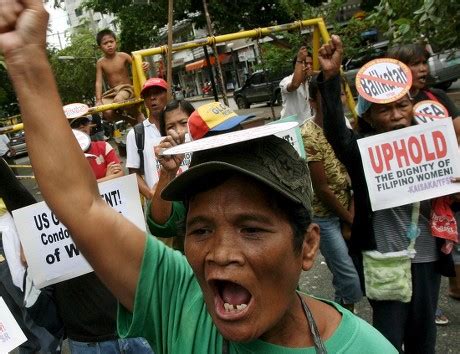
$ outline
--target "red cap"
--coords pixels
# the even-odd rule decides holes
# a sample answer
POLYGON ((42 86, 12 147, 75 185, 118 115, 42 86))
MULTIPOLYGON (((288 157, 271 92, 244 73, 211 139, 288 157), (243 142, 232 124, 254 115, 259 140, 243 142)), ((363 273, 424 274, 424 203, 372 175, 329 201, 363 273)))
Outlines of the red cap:
POLYGON ((160 78, 149 78, 144 84, 140 94, 143 96, 144 92, 148 89, 152 87, 159 87, 165 89, 163 90, 168 90, 169 85, 168 84, 166 81, 160 78))

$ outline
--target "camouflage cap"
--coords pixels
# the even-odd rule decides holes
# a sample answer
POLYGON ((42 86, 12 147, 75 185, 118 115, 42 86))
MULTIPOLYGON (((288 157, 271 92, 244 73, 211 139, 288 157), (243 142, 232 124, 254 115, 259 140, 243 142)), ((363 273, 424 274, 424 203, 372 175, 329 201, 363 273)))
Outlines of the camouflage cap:
POLYGON ((189 169, 178 176, 166 186, 161 195, 164 200, 185 200, 195 186, 212 173, 230 171, 237 172, 255 179, 292 201, 301 205, 311 214, 312 189, 310 175, 306 162, 286 140, 273 136, 269 136, 235 144, 193 153, 191 164, 189 169))

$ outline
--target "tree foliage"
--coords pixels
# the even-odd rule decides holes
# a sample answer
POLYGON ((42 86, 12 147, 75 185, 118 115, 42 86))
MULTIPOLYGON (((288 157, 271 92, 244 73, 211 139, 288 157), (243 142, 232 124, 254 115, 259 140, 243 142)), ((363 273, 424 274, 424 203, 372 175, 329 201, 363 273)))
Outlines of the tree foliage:
POLYGON ((0 57, 0 60, 3 64, 3 65, 0 65, 0 118, 8 117, 15 115, 19 113, 19 108, 18 108, 16 96, 11 83, 8 76, 5 66, 4 67, 4 61, 0 57))
POLYGON ((381 0, 379 5, 375 9, 369 19, 378 27, 387 39, 394 43, 408 43, 423 39, 428 41, 439 50, 442 50, 455 47, 460 47, 460 11, 460 2, 457 0, 445 0, 441 1, 429 0, 414 0, 410 1, 390 0, 381 0))
POLYGON ((60 51, 52 50, 50 54, 50 60, 56 79, 59 91, 64 104, 79 102, 86 102, 94 100, 95 84, 95 65, 96 59, 95 38, 95 34, 87 29, 81 29, 70 37, 70 45, 60 51), (72 57, 75 59, 63 59, 63 57, 72 57))
MULTIPOLYGON (((128 52, 165 43, 158 43, 158 34, 160 29, 168 24, 168 0, 127 2, 122 0, 86 0, 83 6, 102 13, 113 13, 117 18, 117 24, 120 28, 121 50, 128 52)), ((215 33, 222 34, 235 32, 244 29, 249 29, 285 23, 294 19, 281 4, 282 0, 251 0, 229 1, 208 0, 208 9, 212 20, 215 33)), ((197 27, 202 28, 206 27, 206 20, 203 13, 203 0, 174 0, 174 21, 192 17, 197 27)))

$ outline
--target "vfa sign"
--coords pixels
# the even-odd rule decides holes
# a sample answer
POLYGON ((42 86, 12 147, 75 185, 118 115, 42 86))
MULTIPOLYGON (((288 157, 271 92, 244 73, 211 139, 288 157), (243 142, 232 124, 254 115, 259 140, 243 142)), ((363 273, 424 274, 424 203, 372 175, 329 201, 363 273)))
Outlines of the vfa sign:
POLYGON ((421 124, 433 121, 439 119, 443 119, 449 117, 448 109, 439 102, 432 100, 425 100, 417 103, 414 107, 414 117, 418 124, 421 124))

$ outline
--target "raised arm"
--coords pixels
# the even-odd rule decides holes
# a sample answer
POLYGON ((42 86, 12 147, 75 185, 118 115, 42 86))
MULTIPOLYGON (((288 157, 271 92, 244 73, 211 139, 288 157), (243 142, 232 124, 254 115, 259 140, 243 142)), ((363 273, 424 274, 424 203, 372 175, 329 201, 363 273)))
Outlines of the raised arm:
POLYGON ((343 49, 341 39, 337 36, 333 35, 332 40, 321 47, 319 53, 319 58, 322 70, 318 78, 318 83, 322 98, 323 120, 323 126, 325 135, 335 152, 340 161, 346 166, 348 170, 357 162, 356 158, 357 147, 353 131, 346 126, 344 116, 340 95, 341 90, 339 76, 343 49))
POLYGON ((143 232, 108 206, 101 198, 98 191, 96 181, 84 156, 71 131, 62 109, 62 105, 47 57, 45 46, 48 17, 41 0, 2 0, 0 10, 0 51, 4 55, 10 77, 18 97, 25 128, 30 158, 38 184, 45 200, 61 221, 68 227, 77 245, 102 280, 126 308, 132 309, 137 282, 145 244, 145 236, 143 232))
POLYGON ((302 46, 299 50, 297 56, 297 60, 295 64, 294 69, 293 76, 291 81, 288 85, 286 89, 288 92, 292 92, 297 90, 304 80, 306 74, 305 61, 308 56, 308 52, 306 47, 302 46))
POLYGON ((173 130, 169 130, 168 135, 162 140, 160 144, 155 147, 155 154, 158 161, 160 162, 161 166, 159 173, 159 179, 154 193, 152 197, 152 201, 150 209, 150 216, 155 223, 160 224, 165 224, 171 216, 172 210, 172 202, 161 199, 161 193, 168 183, 175 177, 183 159, 183 155, 164 156, 160 154, 161 150, 180 144, 184 142, 184 136, 179 135, 173 130))

